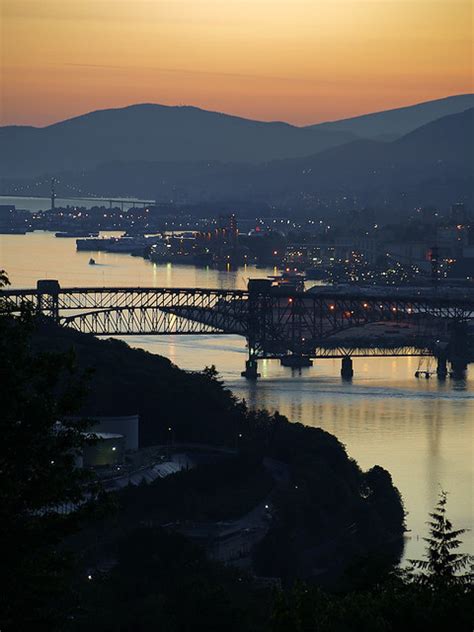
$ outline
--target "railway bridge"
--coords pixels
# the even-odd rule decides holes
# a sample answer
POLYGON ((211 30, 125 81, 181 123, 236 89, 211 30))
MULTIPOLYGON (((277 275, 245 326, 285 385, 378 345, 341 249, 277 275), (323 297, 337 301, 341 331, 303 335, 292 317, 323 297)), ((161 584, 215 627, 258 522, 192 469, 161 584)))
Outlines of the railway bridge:
POLYGON ((87 333, 106 336, 161 335, 237 334, 246 337, 249 355, 243 377, 254 378, 258 377, 257 364, 259 358, 280 358, 283 364, 296 367, 309 365, 313 357, 338 357, 342 359, 341 373, 345 378, 352 375, 352 357, 376 355, 424 355, 437 357, 437 372, 440 377, 447 376, 449 364, 453 375, 462 375, 473 357, 468 345, 469 329, 474 322, 474 292, 467 290, 425 290, 410 288, 376 291, 370 288, 340 291, 333 288, 316 288, 307 292, 298 292, 290 288, 272 286, 269 280, 250 280, 247 290, 191 288, 119 287, 61 287, 57 280, 39 280, 35 289, 7 289, 0 292, 3 305, 13 313, 29 308, 63 326, 87 333))

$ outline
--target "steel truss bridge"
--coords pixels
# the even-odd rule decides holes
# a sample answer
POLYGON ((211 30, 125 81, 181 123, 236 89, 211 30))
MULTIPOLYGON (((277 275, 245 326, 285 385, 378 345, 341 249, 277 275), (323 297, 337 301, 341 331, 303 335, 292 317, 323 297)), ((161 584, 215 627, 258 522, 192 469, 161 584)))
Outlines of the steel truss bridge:
POLYGON ((100 336, 236 334, 247 338, 250 360, 260 358, 373 356, 378 355, 426 355, 465 356, 467 323, 474 318, 474 295, 448 296, 441 292, 428 294, 407 290, 403 295, 398 291, 381 296, 367 290, 365 294, 325 290, 305 293, 257 284, 247 290, 176 288, 101 288, 93 287, 61 288, 58 281, 39 281, 35 289, 8 289, 0 292, 3 304, 16 314, 27 307, 63 326, 100 336), (379 333, 376 324, 393 328, 379 333))

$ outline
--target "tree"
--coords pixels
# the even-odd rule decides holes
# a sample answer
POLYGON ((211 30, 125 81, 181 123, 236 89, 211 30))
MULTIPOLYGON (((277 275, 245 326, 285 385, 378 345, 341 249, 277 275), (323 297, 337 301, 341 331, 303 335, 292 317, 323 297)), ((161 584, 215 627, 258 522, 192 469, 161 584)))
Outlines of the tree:
POLYGON ((89 512, 90 506, 84 500, 95 496, 97 491, 87 472, 74 467, 76 457, 83 447, 93 441, 87 433, 88 423, 68 420, 68 416, 76 411, 86 385, 86 377, 76 371, 73 354, 39 353, 32 350, 32 336, 36 319, 28 311, 21 316, 0 315, 0 455, 0 553, 3 589, 0 598, 0 629, 54 629, 64 612, 62 600, 70 561, 59 546, 63 538, 78 528, 82 517, 89 512), (80 506, 82 510, 60 513, 67 505, 69 509, 80 506))
POLYGON ((10 282, 7 274, 5 270, 0 270, 0 288, 7 286, 5 285, 10 285, 10 282))
POLYGON ((223 386, 223 382, 220 378, 219 376, 219 372, 217 370, 215 365, 214 364, 210 366, 205 366, 205 367, 202 371, 202 375, 213 382, 214 383, 222 387, 223 386))
POLYGON ((464 572, 472 566, 473 557, 467 554, 456 552, 462 543, 459 537, 466 532, 466 529, 453 529, 452 523, 446 516, 447 492, 441 490, 437 504, 433 512, 429 514, 431 519, 427 522, 430 536, 423 539, 427 542, 426 559, 422 560, 409 560, 414 568, 422 572, 414 576, 414 580, 424 585, 430 586, 434 589, 443 589, 455 586, 467 586, 471 584, 473 579, 472 572, 464 572))

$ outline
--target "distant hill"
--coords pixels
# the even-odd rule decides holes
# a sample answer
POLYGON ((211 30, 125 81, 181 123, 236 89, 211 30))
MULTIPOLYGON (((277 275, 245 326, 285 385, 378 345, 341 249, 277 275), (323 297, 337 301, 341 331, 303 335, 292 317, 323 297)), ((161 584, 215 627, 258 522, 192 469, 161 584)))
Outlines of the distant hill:
POLYGON ((211 161, 257 163, 263 161, 308 155, 348 141, 354 137, 350 132, 310 130, 279 122, 270 123, 255 121, 187 106, 177 107, 149 104, 142 104, 124 108, 97 111, 42 128, 13 126, 0 128, 0 177, 28 177, 67 170, 78 171, 92 168, 110 160, 128 161, 132 160, 155 161, 211 161))
MULTIPOLYGON (((179 204, 214 203, 270 204, 276 207, 310 212, 363 207, 409 209, 419 205, 447 206, 455 201, 463 201, 474 207, 473 170, 474 107, 431 121, 391 142, 368 139, 358 139, 336 145, 323 149, 323 136, 279 123, 259 123, 189 108, 164 108, 170 127, 168 132, 161 126, 146 140, 143 135, 131 140, 129 129, 141 121, 143 129, 151 129, 160 106, 138 106, 121 110, 100 112, 45 128, 52 145, 47 146, 42 158, 25 154, 24 162, 31 159, 41 163, 41 173, 48 173, 46 154, 52 161, 55 148, 64 145, 56 160, 57 171, 48 171, 60 176, 59 194, 72 191, 89 195, 139 196, 179 204), (203 147, 192 143, 199 137, 208 137, 212 128, 215 154, 238 156, 234 159, 199 160, 203 147), (266 152, 280 156, 280 152, 289 152, 289 147, 305 154, 257 162, 266 152), (98 150, 91 156, 85 152, 94 129, 98 130, 96 138, 90 141, 98 150), (167 143, 161 144, 156 140, 167 135, 176 139, 168 144, 174 149, 167 151, 167 143), (186 120, 189 128, 178 129, 172 120, 186 120), (249 147, 253 148, 252 160, 243 161, 242 156, 249 147), (71 151, 66 150, 68 137, 77 138, 71 151), (319 147, 310 154, 301 148, 314 144, 319 147), (129 151, 123 152, 120 147, 129 142, 129 151), (78 170, 77 164, 83 161, 86 166, 78 170), (134 125, 124 124, 129 116, 134 125), (228 138, 237 139, 234 143, 226 144, 228 138)), ((27 192, 49 193, 47 178, 43 190, 33 189, 34 179, 15 181, 4 178, 4 191, 24 186, 27 192)), ((19 134, 43 148, 42 130, 17 128, 19 134)), ((7 163, 11 156, 3 144, 1 162, 7 163)), ((15 134, 12 127, 1 130, 6 137, 15 134)), ((209 151, 211 143, 208 138, 204 147, 209 151)))
POLYGON ((459 113, 474 106, 474 94, 465 94, 452 96, 441 99, 425 102, 411 106, 394 109, 341 120, 308 126, 309 129, 318 130, 348 132, 363 138, 386 140, 392 140, 408 133, 421 126, 447 115, 459 113))
POLYGON ((410 208, 416 205, 447 205, 455 201, 465 201, 471 206, 473 202, 474 128, 474 107, 464 112, 443 117, 425 125, 397 140, 388 143, 370 140, 358 140, 339 147, 332 148, 312 157, 274 162, 256 169, 251 181, 247 174, 242 181, 251 185, 255 197, 272 195, 270 202, 278 200, 295 207, 314 207, 318 200, 335 208, 344 206, 344 200, 348 200, 348 206, 359 205, 389 206, 410 208))
POLYGON ((472 140, 474 129, 474 108, 458 114, 447 116, 426 125, 392 142, 357 140, 307 157, 273 161, 257 165, 228 163, 110 162, 78 177, 64 175, 63 181, 99 193, 113 190, 122 194, 145 195, 161 201, 184 203, 239 201, 266 202, 287 208, 311 210, 360 207, 369 204, 379 207, 411 208, 415 205, 445 205, 461 200, 472 202, 473 194, 472 166, 474 162, 472 140))

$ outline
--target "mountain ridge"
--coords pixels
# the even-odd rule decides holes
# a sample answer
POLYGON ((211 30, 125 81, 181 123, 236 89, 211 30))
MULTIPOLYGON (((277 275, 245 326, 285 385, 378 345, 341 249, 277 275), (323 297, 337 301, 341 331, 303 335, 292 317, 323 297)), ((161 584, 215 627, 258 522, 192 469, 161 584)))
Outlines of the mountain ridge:
POLYGON ((389 135, 402 136, 425 124, 447 115, 461 112, 474 106, 474 93, 465 93, 427 101, 405 106, 375 112, 333 121, 328 121, 307 126, 309 129, 349 131, 358 136, 374 139, 383 135, 389 135))
POLYGON ((0 128, 0 139, 3 151, 0 157, 0 174, 4 177, 34 177, 42 173, 66 170, 76 171, 92 168, 113 158, 119 160, 224 161, 256 163, 279 158, 307 155, 350 140, 354 135, 344 132, 313 131, 278 122, 268 123, 214 113, 189 106, 174 107, 141 104, 124 108, 101 110, 43 128, 0 128))
MULTIPOLYGON (((281 121, 264 122, 207 110, 188 105, 174 106, 148 103, 95 111, 43 127, 21 126, 8 126, 0 128, 0 141, 3 150, 0 156, 0 176, 7 178, 35 177, 47 173, 90 170, 112 160, 127 161, 135 160, 176 162, 203 161, 238 162, 256 164, 280 159, 310 156, 333 147, 340 146, 358 138, 371 138, 373 134, 366 136, 347 130, 328 128, 326 123, 308 127, 297 127, 281 121)), ((432 108, 434 104, 444 103, 457 108, 472 96, 474 106, 474 95, 461 95, 395 110, 397 112, 412 112, 414 108, 432 108)), ((378 113, 364 116, 364 120, 385 115, 378 113)))
POLYGON ((443 117, 389 143, 361 138, 310 156, 272 161, 255 165, 250 164, 191 162, 172 163, 162 162, 108 162, 70 182, 76 186, 84 186, 100 195, 112 190, 123 195, 145 195, 164 202, 190 203, 235 201, 240 202, 270 203, 276 207, 313 211, 318 208, 335 208, 371 205, 410 208, 416 206, 448 204, 462 199, 469 204, 473 201, 471 164, 472 150, 468 133, 474 129, 474 107, 462 113, 443 117))
POLYGON ((456 110, 449 113, 456 113, 474 106, 474 93, 456 94, 388 109, 379 110, 358 115, 303 125, 298 125, 282 120, 273 120, 269 121, 250 118, 217 110, 203 108, 190 104, 170 105, 151 102, 144 102, 108 108, 101 108, 70 117, 42 126, 13 124, 0 126, 0 130, 8 128, 39 129, 46 129, 69 122, 75 121, 101 113, 108 113, 131 110, 153 108, 165 110, 186 110, 195 111, 242 121, 267 124, 279 124, 294 128, 304 129, 319 128, 335 125, 341 125, 354 121, 358 121, 380 116, 406 112, 439 105, 457 102, 465 102, 469 105, 455 106, 456 110))

